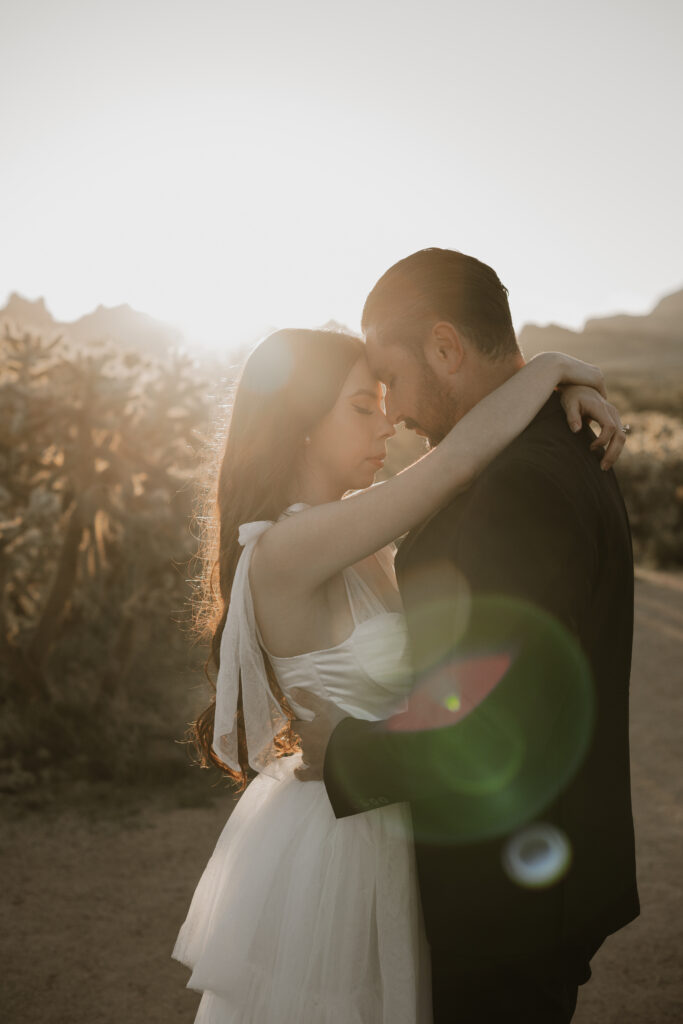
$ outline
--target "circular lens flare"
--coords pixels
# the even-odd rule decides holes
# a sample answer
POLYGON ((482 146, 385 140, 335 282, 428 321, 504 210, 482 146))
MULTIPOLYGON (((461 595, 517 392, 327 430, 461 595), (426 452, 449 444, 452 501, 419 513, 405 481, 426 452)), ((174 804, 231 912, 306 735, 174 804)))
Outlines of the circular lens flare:
POLYGON ((502 855, 503 868, 510 879, 521 887, 534 889, 548 887, 560 880, 567 873, 571 860, 571 847, 565 834, 558 827, 545 823, 537 823, 518 832, 505 843, 502 855))

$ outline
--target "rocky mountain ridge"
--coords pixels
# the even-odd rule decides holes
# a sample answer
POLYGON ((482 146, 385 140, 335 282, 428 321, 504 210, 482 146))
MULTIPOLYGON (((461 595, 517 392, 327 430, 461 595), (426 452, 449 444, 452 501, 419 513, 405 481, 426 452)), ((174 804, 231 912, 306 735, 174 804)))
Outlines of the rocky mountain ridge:
POLYGON ((665 297, 646 315, 623 314, 587 320, 582 331, 576 331, 553 324, 542 326, 527 323, 520 332, 518 340, 526 359, 542 351, 559 350, 600 365, 607 376, 645 380, 652 384, 663 382, 671 383, 672 378, 677 378, 679 386, 683 386, 683 289, 665 297))
MULTIPOLYGON (((560 350, 600 365, 608 376, 643 378, 653 384, 661 380, 670 383, 672 376, 683 384, 683 289, 661 299, 648 314, 640 315, 621 314, 587 320, 580 332, 553 323, 546 325, 526 324, 519 333, 519 344, 528 359, 541 351, 560 350)), ((51 337, 62 334, 77 342, 88 343, 100 340, 114 342, 148 356, 158 356, 182 346, 185 339, 179 330, 125 304, 113 307, 98 306, 95 310, 73 321, 57 321, 50 312, 43 297, 29 300, 14 291, 0 314, 0 322, 16 329, 35 331, 51 337)), ((325 327, 339 326, 331 320, 325 327)))
POLYGON ((172 326, 134 309, 126 303, 111 308, 100 304, 94 311, 72 321, 58 321, 52 316, 43 297, 31 300, 13 292, 4 308, 0 309, 0 324, 5 324, 16 330, 26 330, 40 333, 49 338, 63 335, 76 342, 85 343, 100 341, 114 342, 135 350, 144 355, 157 356, 182 346, 184 339, 182 333, 172 326))

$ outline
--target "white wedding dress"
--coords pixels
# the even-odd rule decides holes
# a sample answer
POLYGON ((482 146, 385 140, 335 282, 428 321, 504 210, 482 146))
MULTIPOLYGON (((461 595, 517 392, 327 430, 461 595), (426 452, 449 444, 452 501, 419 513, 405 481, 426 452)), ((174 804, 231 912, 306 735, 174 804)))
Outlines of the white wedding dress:
MULTIPOLYGON (((270 762, 249 785, 226 824, 198 884, 171 956, 193 970, 186 987, 203 992, 194 1024, 430 1024, 432 1018, 428 951, 422 920, 408 804, 394 804, 336 820, 322 781, 299 782, 292 773, 302 760, 296 755, 277 760, 276 771, 268 774, 270 762)), ((330 700, 356 719, 381 720, 403 707, 410 680, 405 623, 402 614, 389 610, 353 567, 342 572, 355 625, 348 639, 331 648, 286 658, 269 656, 283 693, 298 685, 330 700)), ((253 523, 241 527, 240 542, 244 545, 231 596, 232 629, 257 632, 248 584, 248 562, 256 540, 272 523, 253 523)), ((375 556, 388 574, 393 577, 393 545, 375 556)), ((224 752, 222 730, 217 724, 213 748, 224 752)), ((245 719, 248 713, 244 657, 241 653, 245 719)), ((283 514, 292 514, 302 507, 297 504, 283 514)), ((288 697, 296 713, 303 711, 288 697)))

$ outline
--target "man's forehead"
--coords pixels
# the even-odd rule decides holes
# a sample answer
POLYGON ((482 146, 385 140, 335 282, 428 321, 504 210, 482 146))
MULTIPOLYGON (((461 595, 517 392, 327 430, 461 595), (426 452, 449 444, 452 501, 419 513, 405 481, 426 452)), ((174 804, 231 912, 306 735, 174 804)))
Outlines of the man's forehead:
POLYGON ((366 355, 368 363, 373 373, 377 374, 377 369, 381 366, 382 360, 382 345, 378 338, 376 329, 371 326, 366 329, 364 333, 366 348, 366 355))
POLYGON ((369 365, 375 375, 380 377, 395 369, 405 361, 407 354, 404 348, 387 340, 380 340, 374 329, 370 326, 366 333, 366 351, 369 365))

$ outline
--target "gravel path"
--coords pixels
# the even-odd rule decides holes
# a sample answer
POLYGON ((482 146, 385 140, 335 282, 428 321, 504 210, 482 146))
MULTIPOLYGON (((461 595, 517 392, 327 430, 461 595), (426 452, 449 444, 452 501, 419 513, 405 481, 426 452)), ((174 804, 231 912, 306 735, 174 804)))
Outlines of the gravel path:
MULTIPOLYGON (((0 850, 3 884, 0 900, 1 1017, 12 1024, 192 1024, 199 996, 185 988, 188 972, 169 955, 198 879, 232 805, 227 793, 210 788, 202 773, 189 786, 172 792, 132 795, 92 786, 54 806, 40 806, 19 816, 10 805, 3 817, 0 850)), ((632 763, 642 917, 608 941, 593 961, 593 979, 581 992, 575 1024, 673 1024, 683 1021, 683 903, 680 890, 682 817, 681 702, 683 651, 683 574, 638 571, 637 617, 632 684, 632 763)))

